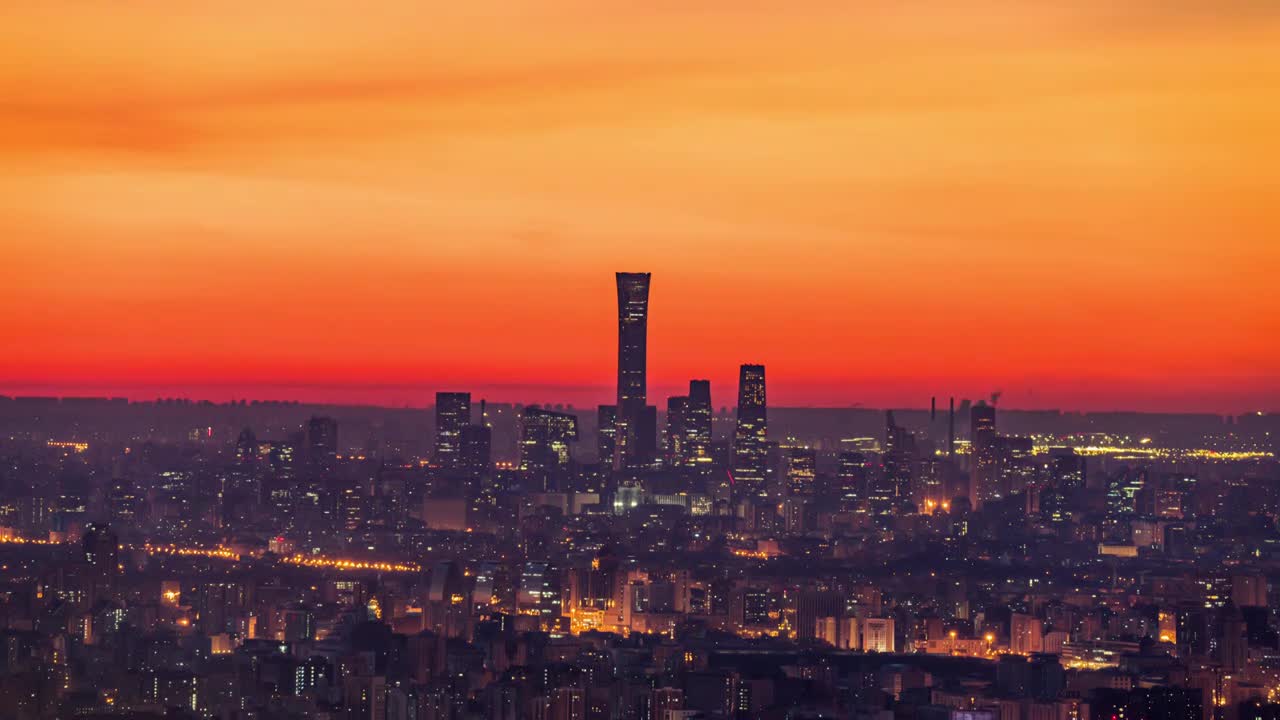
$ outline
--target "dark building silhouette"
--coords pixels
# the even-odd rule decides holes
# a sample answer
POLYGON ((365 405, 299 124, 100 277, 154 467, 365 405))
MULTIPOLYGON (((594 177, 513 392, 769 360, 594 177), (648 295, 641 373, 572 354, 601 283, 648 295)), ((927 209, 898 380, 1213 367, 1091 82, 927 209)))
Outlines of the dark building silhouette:
POLYGON ((1105 514, 1103 526, 1104 534, 1107 539, 1117 542, 1128 542, 1130 535, 1129 521, 1143 514, 1142 500, 1150 495, 1148 491, 1152 481, 1146 469, 1123 468, 1110 476, 1107 481, 1105 499, 1105 514))
POLYGON ((642 420, 647 402, 646 360, 647 356, 647 322, 650 273, 616 273, 618 301, 618 365, 616 415, 616 437, 614 456, 614 469, 629 469, 643 466, 651 459, 641 455, 646 446, 651 450, 656 443, 653 437, 640 437, 643 432, 653 433, 642 420))
POLYGON ((685 427, 687 436, 686 451, 686 464, 696 468, 705 474, 711 472, 712 462, 712 431, 713 409, 711 399, 710 380, 690 380, 688 400, 685 410, 685 427))
POLYGON ((996 407, 980 403, 971 408, 970 485, 970 500, 973 510, 979 510, 984 502, 998 497, 999 445, 996 429, 996 407))
POLYGON ((492 430, 489 426, 472 424, 464 426, 461 433, 461 467, 473 476, 479 476, 487 474, 491 468, 492 446, 492 430))
POLYGON ((868 463, 867 458, 863 453, 846 451, 841 453, 838 458, 836 481, 836 490, 841 499, 842 509, 847 510, 855 510, 867 495, 867 473, 868 463))
POLYGON ((617 425, 617 405, 599 405, 597 409, 597 454, 598 462, 606 466, 612 467, 616 449, 617 425))
POLYGON ((107 578, 117 573, 119 559, 119 541, 117 535, 107 524, 90 524, 83 537, 82 546, 84 561, 98 574, 107 578))
POLYGON ((573 414, 550 411, 532 407, 524 409, 521 416, 520 453, 520 470, 530 487, 545 489, 555 489, 561 484, 570 464, 570 444, 578 439, 577 417, 573 414))
POLYGON ((741 492, 762 493, 765 489, 768 452, 767 437, 767 409, 765 375, 765 366, 747 364, 740 367, 737 418, 733 451, 733 475, 735 483, 741 492))
POLYGON ((870 501, 873 514, 882 515, 891 513, 900 503, 906 502, 909 498, 912 479, 912 467, 916 452, 914 435, 896 423, 892 410, 886 412, 885 444, 882 459, 882 470, 871 488, 870 501))
POLYGON ((311 417, 307 425, 305 441, 306 452, 305 456, 309 467, 314 471, 327 471, 335 465, 338 446, 338 428, 336 420, 331 417, 311 417))
POLYGON ((479 419, 477 423, 464 425, 461 432, 460 450, 461 454, 460 467, 473 479, 489 475, 492 469, 493 430, 489 422, 486 403, 482 398, 479 408, 479 419))
POLYGON ((436 392, 434 460, 436 465, 446 468, 458 468, 461 464, 462 434, 464 428, 471 423, 471 395, 466 392, 436 392))
POLYGON ((1087 480, 1087 464, 1084 457, 1080 455, 1072 448, 1052 448, 1050 452, 1050 464, 1049 468, 1051 485, 1059 489, 1080 489, 1085 487, 1087 480))
POLYGON ((634 450, 635 464, 629 467, 638 469, 649 466, 659 453, 658 436, 658 418, 657 407, 653 405, 646 405, 639 410, 638 419, 634 424, 634 450))
POLYGON ((1221 637, 1219 643, 1219 661, 1224 668, 1232 672, 1240 672, 1246 668, 1248 659, 1248 648, 1247 627, 1242 611, 1233 603, 1229 601, 1227 606, 1223 609, 1219 623, 1221 637))
POLYGON ((133 483, 126 478, 115 478, 111 482, 107 495, 107 509, 110 520, 118 526, 130 526, 137 521, 142 499, 133 483))
POLYGON ((816 637, 817 620, 827 618, 844 618, 846 604, 844 596, 837 592, 806 589, 799 592, 796 604, 796 637, 803 639, 810 639, 816 637))
POLYGON ((111 595, 116 579, 119 574, 119 553, 120 547, 118 537, 110 527, 104 524, 91 524, 87 529, 82 540, 82 548, 83 558, 89 569, 86 579, 87 583, 88 599, 92 602, 111 595))
POLYGON ((811 448, 799 447, 793 447, 787 449, 783 457, 786 473, 786 490, 789 495, 800 497, 809 497, 817 494, 817 465, 816 454, 811 448))
POLYGON ((687 461, 688 430, 687 417, 689 401, 689 396, 671 396, 667 401, 664 458, 665 464, 670 467, 684 467, 687 461))
POLYGON ((1057 655, 1051 654, 1036 653, 1031 655, 1029 664, 1028 693, 1034 697, 1049 700, 1059 697, 1066 685, 1066 679, 1065 670, 1061 664, 1057 655))
MULTIPOLYGON (((1199 720, 1204 717, 1203 707, 1204 701, 1203 692, 1199 688, 1181 687, 1153 687, 1130 690, 1126 711, 1118 716, 1137 720, 1199 720)), ((1103 713, 1094 717, 1110 717, 1103 713)), ((1117 716, 1113 710, 1111 717, 1117 716)))
POLYGON ((251 463, 256 461, 258 457, 258 444, 256 436, 250 428, 244 427, 238 437, 236 445, 236 458, 238 462, 245 463, 251 463))

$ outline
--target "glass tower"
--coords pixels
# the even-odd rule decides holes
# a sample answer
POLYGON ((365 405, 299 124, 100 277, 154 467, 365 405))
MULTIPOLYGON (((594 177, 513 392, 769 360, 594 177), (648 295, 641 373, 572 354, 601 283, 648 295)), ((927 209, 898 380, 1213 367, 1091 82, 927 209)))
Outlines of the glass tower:
POLYGON ((646 384, 647 323, 650 273, 618 273, 616 275, 618 302, 618 366, 614 460, 615 469, 637 468, 648 463, 650 458, 641 457, 641 449, 655 447, 654 438, 642 438, 638 435, 643 432, 654 432, 641 420, 647 403, 646 384))
POLYGON ((765 489, 768 448, 767 443, 767 414, 765 372, 764 365, 747 365, 740 367, 737 423, 734 437, 733 458, 733 478, 741 492, 762 493, 765 489))

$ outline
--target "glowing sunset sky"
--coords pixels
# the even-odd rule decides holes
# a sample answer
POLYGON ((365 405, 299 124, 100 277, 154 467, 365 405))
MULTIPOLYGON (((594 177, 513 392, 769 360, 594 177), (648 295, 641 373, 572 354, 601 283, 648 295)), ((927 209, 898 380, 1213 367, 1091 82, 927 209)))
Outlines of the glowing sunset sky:
POLYGON ((1236 411, 1280 408, 1280 7, 1274 0, 1003 0, 783 2, 611 2, 495 0, 405 3, 44 0, 3 4, 0 24, 0 393, 178 395, 429 404, 433 389, 469 389, 497 400, 597 402, 611 399, 616 349, 614 270, 651 271, 650 396, 659 402, 692 377, 711 377, 716 405, 731 404, 739 362, 767 363, 772 404, 925 405, 930 394, 977 397, 1001 388, 1008 406, 1236 411))

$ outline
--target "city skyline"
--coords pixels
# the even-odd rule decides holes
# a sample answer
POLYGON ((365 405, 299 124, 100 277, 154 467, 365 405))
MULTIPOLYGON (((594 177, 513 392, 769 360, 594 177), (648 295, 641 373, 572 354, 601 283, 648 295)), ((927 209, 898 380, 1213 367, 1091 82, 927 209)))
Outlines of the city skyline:
MULTIPOLYGON (((469 385, 478 388, 477 398, 534 406, 563 406, 589 409, 597 404, 600 411, 613 413, 609 423, 619 441, 608 441, 615 449, 613 465, 619 470, 659 453, 657 406, 649 399, 666 397, 668 401, 689 401, 679 385, 659 384, 651 394, 648 381, 648 332, 651 272, 614 272, 617 296, 617 335, 616 380, 611 404, 607 404, 601 388, 574 388, 562 386, 552 391, 560 397, 515 400, 510 394, 529 391, 515 384, 495 386, 482 381, 469 385), (566 397, 585 399, 585 404, 565 401, 566 397), (638 442, 639 452, 628 449, 628 444, 638 442), (618 407, 628 407, 629 411, 618 413, 618 407), (628 424, 638 426, 629 431, 628 424)), ((438 423, 447 415, 452 429, 437 452, 449 457, 458 452, 459 435, 470 413, 471 390, 459 393, 455 386, 378 386, 374 392, 383 391, 391 394, 382 398, 397 396, 419 400, 429 395, 435 395, 435 402, 381 402, 366 394, 371 387, 347 387, 345 392, 356 394, 345 402, 332 395, 339 386, 284 385, 280 388, 294 388, 292 396, 287 389, 283 397, 246 395, 236 391, 244 389, 244 384, 222 386, 221 390, 205 396, 178 391, 174 395, 137 393, 136 389, 110 388, 97 394, 139 401, 168 398, 218 402, 256 400, 403 407, 425 406, 435 408, 438 423), (443 397, 451 407, 439 405, 443 397)), ((1226 412, 1213 410, 1106 407, 1099 408, 1026 405, 1012 407, 1006 402, 1003 408, 1018 410, 1054 410, 1085 413, 1101 411, 1217 414, 1227 416, 1260 412, 1250 408, 1226 412)), ((763 381, 763 365, 749 364, 740 365, 735 386, 721 378, 720 384, 737 388, 740 402, 747 370, 762 374, 751 381, 763 381)), ((994 406, 1009 393, 1002 388, 971 398, 962 393, 961 400, 994 406)), ((54 388, 36 384, 18 384, 15 396, 37 396, 54 388)), ((847 404, 797 403, 790 407, 873 408, 871 404, 853 402, 847 404)), ((884 402, 883 409, 924 409, 909 399, 902 403, 884 402)), ((47 396, 84 397, 95 393, 54 391, 47 396)), ((710 411, 738 411, 740 404, 712 406, 710 411)), ((693 379, 689 385, 710 385, 711 379, 693 379)), ((938 397, 930 395, 930 404, 935 405, 938 397)), ((1024 398, 1036 397, 1033 388, 1024 398)), ((91 386, 99 392, 107 386, 91 386)), ((83 392, 86 386, 71 386, 83 392)), ((784 402, 774 407, 789 407, 784 402)), ((548 392, 543 388, 534 392, 548 392)))
POLYGON ((1280 0, 1018 0, 597 3, 579 0, 98 2, 0 3, 0 581, 0 720, 1280 720, 1280 186, 1280 0))
POLYGON ((1280 221, 1270 199, 1276 184, 1275 87, 1280 12, 1257 0, 1044 4, 969 0, 929 9, 874 3, 802 2, 774 12, 725 3, 704 11, 670 4, 624 9, 497 4, 387 3, 376 13, 282 2, 269 9, 231 2, 191 12, 145 2, 122 9, 51 2, 0 9, 0 145, 8 160, 0 174, 0 334, 12 340, 0 364, 0 393, 264 398, 423 405, 435 391, 463 387, 496 400, 597 404, 613 394, 613 308, 599 301, 616 269, 644 268, 662 279, 648 330, 650 395, 676 395, 691 376, 728 389, 741 362, 767 363, 777 405, 916 406, 932 395, 979 398, 1000 390, 1008 407, 1238 413, 1280 407, 1280 301, 1269 285, 1280 269, 1280 221))

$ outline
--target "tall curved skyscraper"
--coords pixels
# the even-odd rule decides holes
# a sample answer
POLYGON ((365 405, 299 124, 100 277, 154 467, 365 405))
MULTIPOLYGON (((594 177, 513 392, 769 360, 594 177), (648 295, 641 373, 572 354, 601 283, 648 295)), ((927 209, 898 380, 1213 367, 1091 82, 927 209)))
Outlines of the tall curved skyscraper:
POLYGON ((633 468, 645 464, 648 459, 640 456, 643 448, 648 447, 652 450, 653 442, 643 442, 642 433, 654 431, 645 427, 647 396, 646 390, 647 320, 650 273, 630 273, 618 272, 616 276, 618 300, 618 368, 616 414, 616 436, 613 463, 615 469, 633 468))

